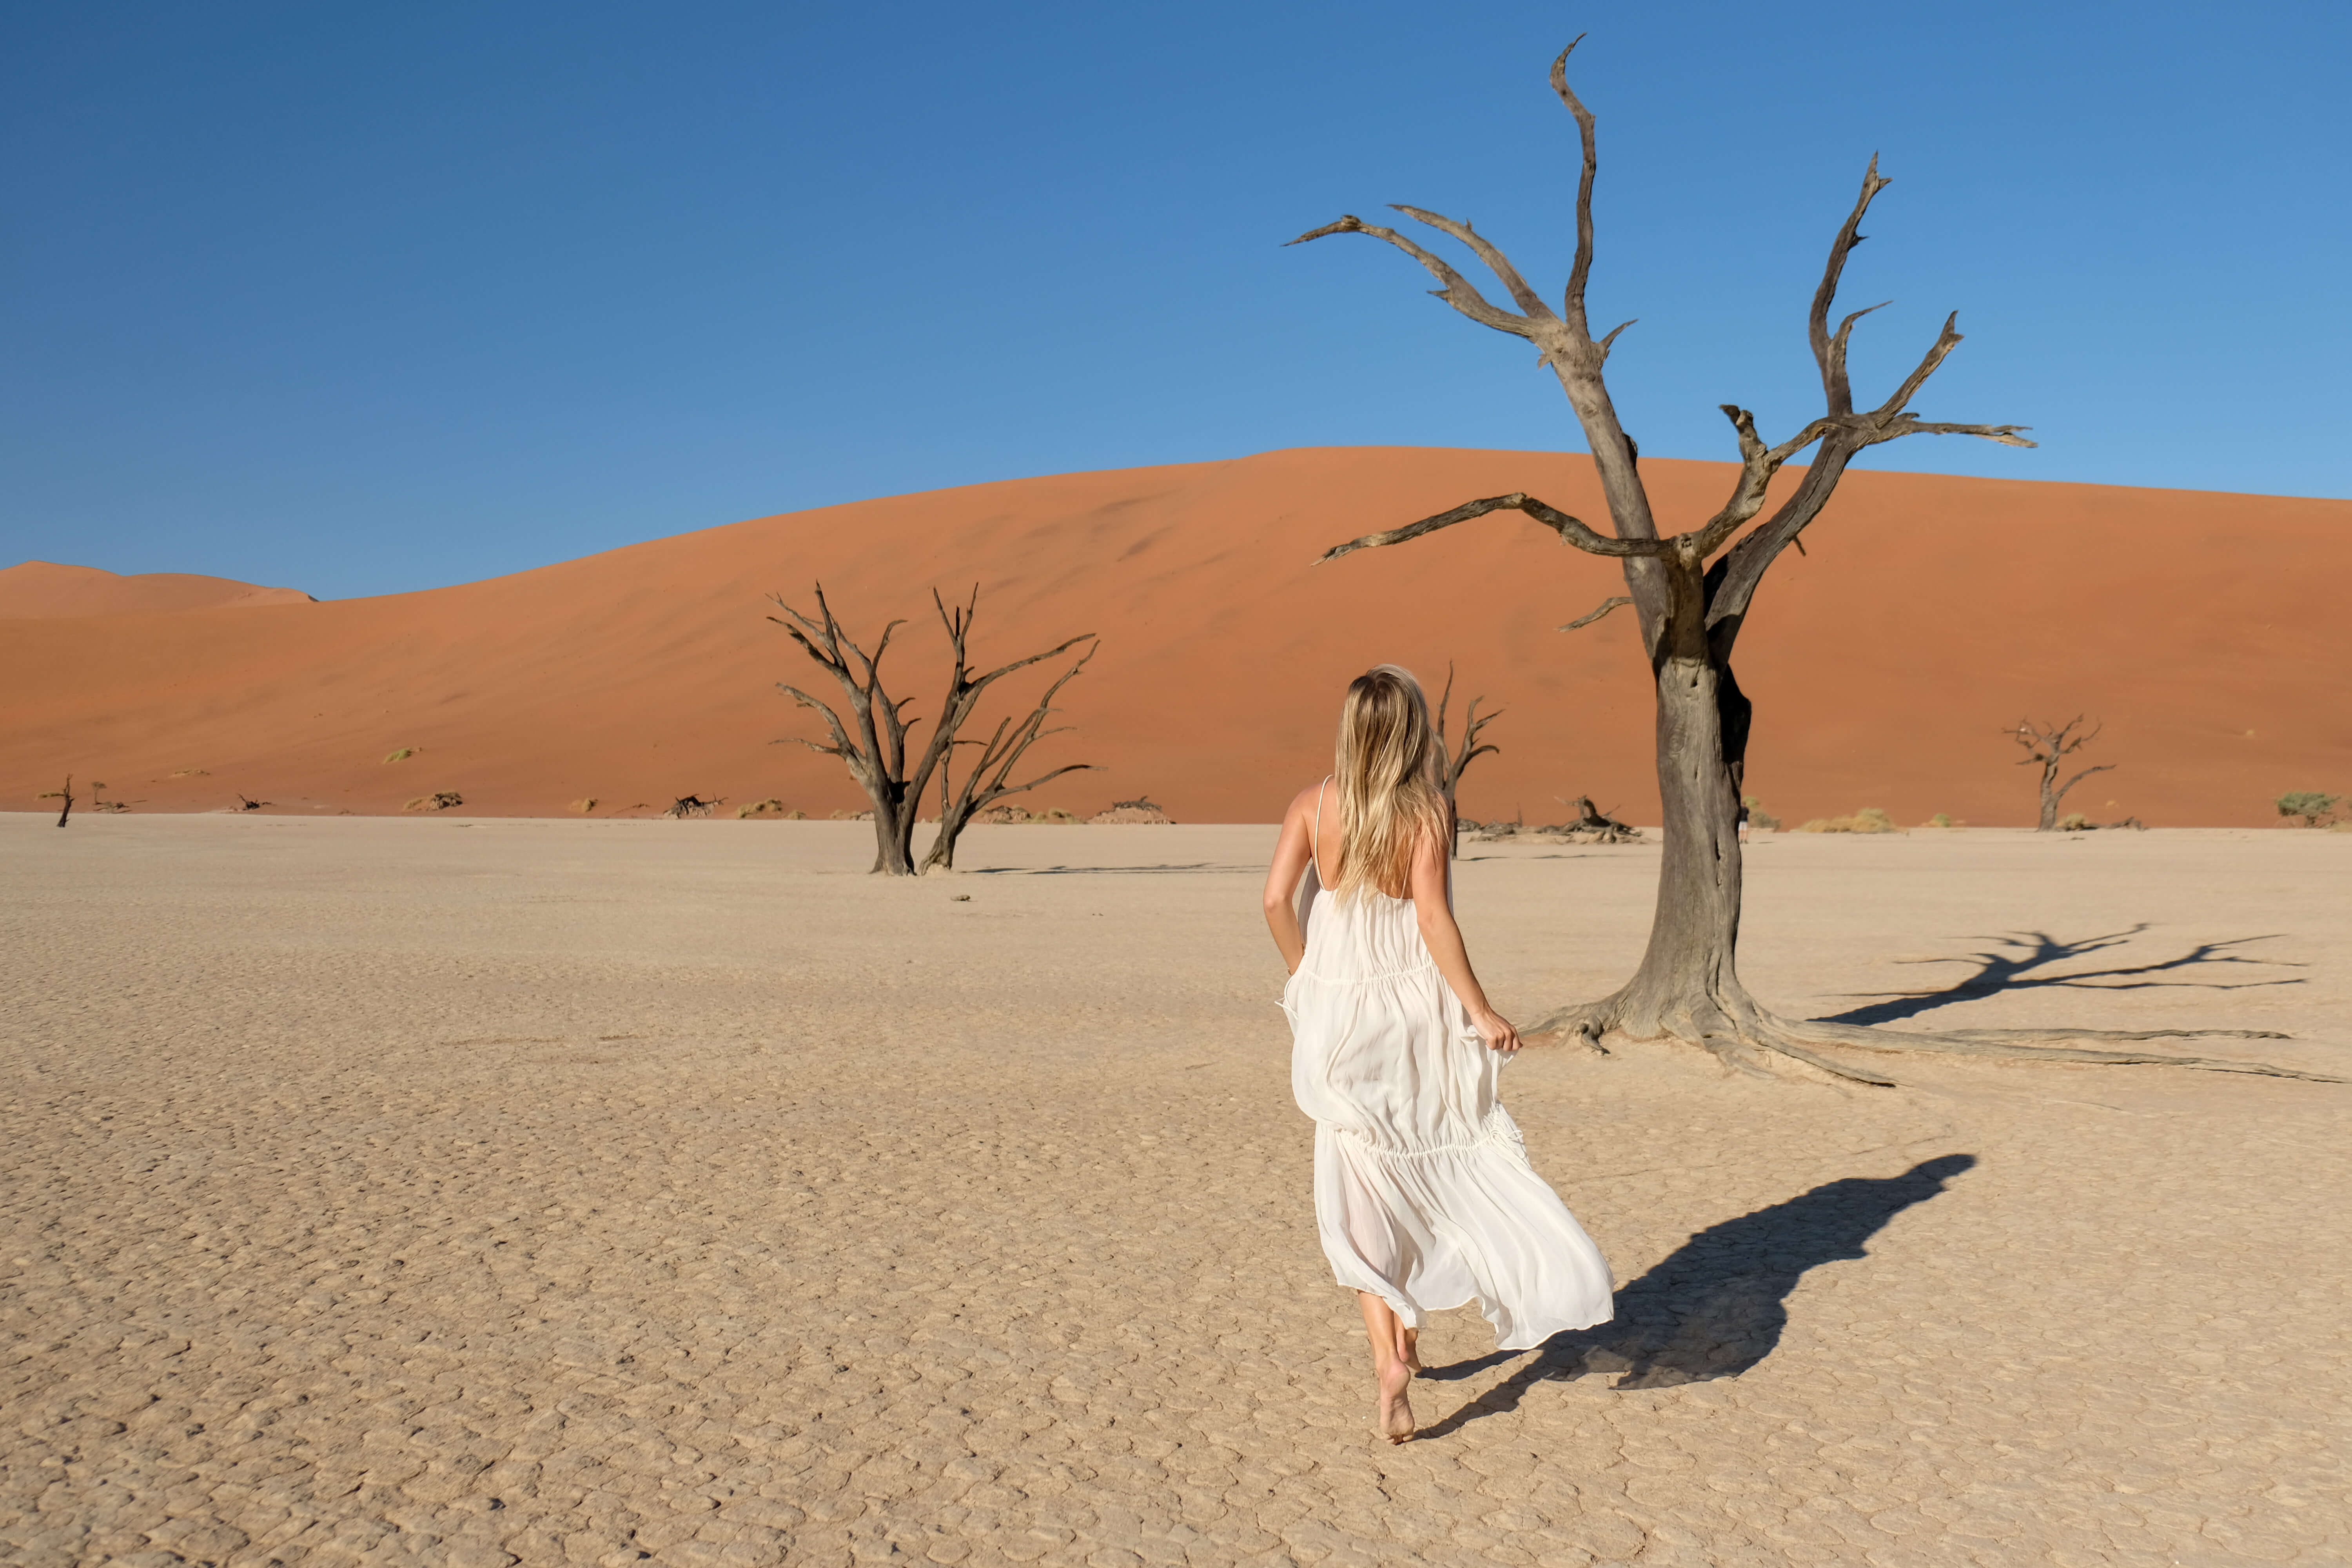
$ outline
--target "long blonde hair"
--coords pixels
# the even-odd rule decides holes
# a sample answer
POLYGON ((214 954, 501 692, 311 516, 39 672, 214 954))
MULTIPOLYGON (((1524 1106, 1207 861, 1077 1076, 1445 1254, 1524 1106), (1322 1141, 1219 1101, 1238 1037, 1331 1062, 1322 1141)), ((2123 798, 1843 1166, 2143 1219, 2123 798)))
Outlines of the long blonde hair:
POLYGON ((1403 896, 1415 845, 1424 833, 1445 836, 1446 817, 1436 740, 1423 690, 1412 675, 1398 666, 1383 664, 1353 679, 1343 700, 1335 760, 1341 832, 1341 858, 1332 890, 1341 900, 1370 890, 1403 896))

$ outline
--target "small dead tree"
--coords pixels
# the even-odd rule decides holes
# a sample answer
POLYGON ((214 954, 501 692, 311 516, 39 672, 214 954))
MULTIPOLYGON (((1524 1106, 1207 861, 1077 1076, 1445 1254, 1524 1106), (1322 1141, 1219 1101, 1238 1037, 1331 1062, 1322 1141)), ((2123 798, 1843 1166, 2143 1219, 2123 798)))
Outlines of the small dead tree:
POLYGON ((2062 801, 2074 786, 2095 773, 2113 770, 2116 764, 2102 764, 2083 769, 2061 784, 2057 781, 2064 759, 2089 744, 2101 731, 2103 725, 2095 723, 2086 732, 2074 733, 2085 721, 2080 714, 2061 726, 2022 721, 2010 737, 2029 753, 2017 765, 2040 765, 2042 772, 2039 783, 2039 815, 2037 832, 2056 831, 2062 801))
POLYGON ((1485 727, 1501 715, 1501 710, 1482 717, 1477 710, 1485 697, 1472 697, 1465 710, 1464 732, 1458 748, 1448 749, 1447 719, 1455 667, 1449 660, 1447 680, 1441 698, 1436 724, 1441 764, 1444 771, 1443 792, 1453 824, 1452 848, 1457 854, 1462 829, 1457 799, 1458 783, 1471 763, 1483 754, 1499 754, 1499 747, 1492 743, 1479 743, 1479 737, 1485 727))
POLYGON ((1743 864, 1736 827, 1753 707, 1732 674, 1732 654, 1767 571, 1825 508, 1848 465, 1873 447, 1914 435, 1961 435, 2029 447, 2021 426, 1926 421, 1912 409, 1913 399, 1961 340, 1951 316, 1916 365, 1878 405, 1857 407, 1848 372, 1848 339, 1869 307, 1832 324, 1832 307, 1865 212, 1887 183, 1872 157, 1854 204, 1835 235, 1808 315, 1808 335, 1824 397, 1824 412, 1776 446, 1765 443, 1749 410, 1723 404, 1742 462, 1729 497, 1713 516, 1684 532, 1663 534, 1638 468, 1638 447, 1622 426, 1603 378, 1605 359, 1630 321, 1596 338, 1590 331, 1586 293, 1594 257, 1595 119, 1567 81, 1571 44, 1552 65, 1549 84, 1578 126, 1581 149, 1573 263, 1557 311, 1501 250, 1466 222, 1409 205, 1393 209, 1465 247, 1502 285, 1517 310, 1494 305, 1449 262, 1402 233, 1349 216, 1300 236, 1294 245, 1339 234, 1367 235, 1404 253, 1439 282, 1433 295, 1472 322, 1529 342, 1564 390, 1585 435, 1613 527, 1608 535, 1524 492, 1475 500, 1413 523, 1357 538, 1326 552, 1327 563, 1361 549, 1397 545, 1496 511, 1517 510, 1580 552, 1620 562, 1628 592, 1568 626, 1588 625, 1622 603, 1634 607, 1657 704, 1655 763, 1664 817, 1660 889, 1647 949, 1635 975, 1612 996, 1552 1011, 1527 1031, 1598 1040, 1606 1032, 1690 1041, 1751 1072, 1759 1055, 1776 1053, 1864 1083, 1890 1080, 1818 1054, 1822 1045, 2107 1062, 2162 1061, 2236 1070, 2279 1071, 2248 1064, 2107 1050, 2043 1049, 2028 1043, 2084 1038, 2089 1031, 1973 1031, 1906 1035, 1775 1016, 1749 995, 1736 969, 1743 864), (1785 464, 1811 448, 1801 479, 1768 515, 1768 487, 1785 464))
POLYGON ((1021 784, 1011 783, 1008 775, 1032 744, 1060 729, 1045 728, 1054 696, 1082 669, 1098 645, 1095 633, 1079 634, 1051 648, 985 671, 972 670, 967 644, 976 614, 977 585, 966 604, 950 610, 934 589, 934 604, 951 646, 951 667, 940 710, 929 741, 909 766, 908 731, 920 721, 902 711, 910 699, 891 700, 885 690, 878 669, 901 619, 888 623, 869 655, 844 633, 819 584, 815 591, 817 614, 814 618, 792 607, 780 595, 770 597, 783 616, 770 616, 839 684, 849 710, 847 722, 833 707, 790 683, 778 682, 779 689, 824 718, 830 734, 829 744, 794 737, 789 741, 843 760, 871 802, 877 845, 874 874, 914 875, 912 840, 919 807, 935 773, 941 780, 943 820, 925 867, 951 865, 954 837, 976 813, 1004 795, 1024 792, 1089 764, 1067 764, 1021 784), (1025 721, 1002 721, 988 742, 959 739, 989 687, 1009 674, 1068 652, 1082 643, 1089 647, 1050 688, 1025 721), (982 748, 961 789, 950 787, 947 761, 958 744, 982 748))
POLYGON ((60 814, 55 826, 61 827, 68 826, 69 816, 75 799, 71 790, 72 775, 68 773, 60 791, 45 793, 38 798, 45 799, 56 798, 61 801, 60 814))

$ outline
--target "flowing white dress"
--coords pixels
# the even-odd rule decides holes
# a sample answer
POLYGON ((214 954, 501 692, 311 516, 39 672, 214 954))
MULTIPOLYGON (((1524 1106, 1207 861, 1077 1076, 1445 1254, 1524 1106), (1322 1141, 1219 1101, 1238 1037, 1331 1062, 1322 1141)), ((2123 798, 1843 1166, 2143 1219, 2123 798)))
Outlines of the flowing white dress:
POLYGON ((1507 1058, 1485 1045, 1421 939, 1412 902, 1369 891, 1342 901, 1323 887, 1311 860, 1298 900, 1307 948, 1282 1001, 1294 1032, 1293 1089, 1298 1107, 1316 1122, 1314 1194, 1320 1241, 1339 1285, 1380 1295, 1409 1328, 1422 1328, 1427 1314, 1476 1300, 1504 1350, 1531 1349, 1557 1332, 1602 1323, 1612 1316, 1611 1271, 1596 1246, 1530 1163, 1518 1130, 1499 1100, 1499 1073, 1507 1058))

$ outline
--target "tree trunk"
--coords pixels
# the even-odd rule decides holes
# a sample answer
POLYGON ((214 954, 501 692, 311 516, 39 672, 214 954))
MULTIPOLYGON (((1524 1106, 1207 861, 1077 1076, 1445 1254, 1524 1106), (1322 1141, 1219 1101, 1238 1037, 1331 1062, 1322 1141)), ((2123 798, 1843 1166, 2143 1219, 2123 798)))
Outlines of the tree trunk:
POLYGON ((2059 763, 2053 759, 2045 764, 2041 781, 2038 831, 2046 833, 2055 831, 2061 798, 2054 788, 2059 763))
POLYGON ((878 788, 869 784, 867 787, 873 809, 877 851, 871 872, 894 875, 914 875, 911 846, 916 813, 914 803, 887 784, 878 788))
POLYGON ((1609 1004, 1612 1025, 1637 1037, 1728 1038, 1755 1009, 1737 974, 1736 952, 1742 892, 1742 859, 1737 834, 1738 791, 1736 768, 1726 744, 1726 707, 1744 719, 1746 703, 1729 672, 1703 652, 1661 659, 1656 675, 1656 752, 1664 838, 1658 896, 1647 950, 1636 973, 1609 1004))

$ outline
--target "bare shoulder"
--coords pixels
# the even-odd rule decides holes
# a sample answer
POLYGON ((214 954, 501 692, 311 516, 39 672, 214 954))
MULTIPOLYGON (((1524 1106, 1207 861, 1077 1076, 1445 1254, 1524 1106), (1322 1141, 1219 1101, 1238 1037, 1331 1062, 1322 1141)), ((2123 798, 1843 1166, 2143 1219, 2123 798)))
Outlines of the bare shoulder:
POLYGON ((1325 781, 1318 781, 1306 786, 1297 794, 1285 814, 1285 821, 1304 820, 1312 815, 1325 788, 1325 781))

